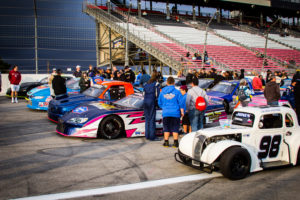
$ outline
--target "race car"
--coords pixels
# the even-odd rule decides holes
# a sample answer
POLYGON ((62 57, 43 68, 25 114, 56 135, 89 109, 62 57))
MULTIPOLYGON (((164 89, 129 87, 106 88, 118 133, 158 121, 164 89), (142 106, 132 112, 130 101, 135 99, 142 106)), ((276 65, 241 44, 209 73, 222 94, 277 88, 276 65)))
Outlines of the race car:
MULTIPOLYGON (((250 103, 249 101, 248 106, 253 106, 251 107, 258 106, 265 106, 267 105, 267 101, 263 94, 261 95, 257 95, 252 97, 250 103)), ((284 106, 292 108, 290 107, 292 107, 288 100, 283 100, 281 99, 278 101, 279 105, 280 106, 284 106)), ((239 99, 235 97, 237 96, 234 96, 232 104, 234 107, 235 108, 240 107, 241 105, 239 101, 237 100, 239 99)))
MULTIPOLYGON (((233 103, 232 105, 233 97, 235 95, 237 95, 238 90, 240 81, 238 80, 233 80, 229 81, 223 80, 217 84, 211 89, 207 92, 207 95, 217 97, 224 99, 224 106, 227 113, 231 113, 233 111, 234 107, 233 103)), ((260 92, 254 91, 251 83, 251 79, 245 78, 248 84, 248 86, 251 91, 252 96, 256 95, 263 94, 263 92, 260 92)))
MULTIPOLYGON (((26 98, 27 96, 27 94, 30 90, 39 86, 48 84, 48 77, 46 77, 36 82, 27 82, 21 83, 18 94, 18 98, 26 98)), ((7 97, 11 97, 11 88, 8 88, 6 94, 7 97)), ((72 76, 71 76, 62 76, 68 80, 72 78, 72 76)))
MULTIPOLYGON (((131 95, 110 104, 108 104, 97 102, 82 104, 63 116, 59 119, 56 131, 58 133, 65 136, 94 138, 101 137, 107 139, 114 139, 121 136, 132 137, 145 136, 145 122, 143 106, 144 96, 140 93, 131 95)), ((210 123, 218 121, 218 120, 227 118, 223 105, 222 100, 211 98, 205 114, 205 122, 210 123)), ((162 110, 157 109, 156 114, 156 122, 157 134, 161 134, 162 126, 162 110)))
POLYGON ((112 102, 134 93, 135 91, 131 83, 120 81, 104 81, 99 84, 96 84, 86 90, 82 94, 71 95, 65 98, 57 100, 55 99, 51 100, 49 104, 48 115, 49 120, 53 121, 53 122, 57 123, 59 117, 62 117, 65 113, 70 111, 79 105, 85 102, 96 101, 107 102, 112 102))
MULTIPOLYGON (((28 104, 27 105, 28 108, 36 110, 48 110, 49 103, 53 98, 51 97, 49 85, 41 85, 43 86, 39 86, 31 90, 27 93, 27 97, 26 99, 28 104)), ((73 78, 65 82, 67 83, 66 84, 67 90, 68 95, 75 94, 79 93, 80 90, 79 85, 79 79, 81 78, 73 78)))
POLYGON ((220 170, 224 177, 234 180, 245 178, 249 173, 259 171, 273 167, 299 164, 300 160, 300 128, 298 124, 296 113, 293 109, 287 107, 273 106, 262 106, 260 107, 242 107, 235 110, 228 128, 216 127, 204 129, 189 134, 183 137, 180 142, 178 151, 175 155, 175 159, 180 163, 209 172, 220 170))

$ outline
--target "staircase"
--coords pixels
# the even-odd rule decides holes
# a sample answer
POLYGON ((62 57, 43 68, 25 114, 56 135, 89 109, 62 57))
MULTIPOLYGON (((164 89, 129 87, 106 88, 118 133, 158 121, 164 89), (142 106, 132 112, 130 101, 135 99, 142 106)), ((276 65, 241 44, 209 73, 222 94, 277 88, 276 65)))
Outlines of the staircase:
MULTIPOLYGON (((158 48, 152 45, 153 38, 149 37, 149 35, 136 30, 133 23, 132 26, 133 28, 129 28, 128 39, 130 41, 139 47, 143 49, 154 57, 167 65, 176 71, 178 71, 184 67, 181 62, 177 60, 173 57, 162 51, 158 48)), ((127 25, 127 23, 103 10, 93 4, 87 3, 89 2, 84 2, 83 5, 83 12, 84 12, 94 18, 98 21, 104 24, 124 37, 126 37, 127 25)))

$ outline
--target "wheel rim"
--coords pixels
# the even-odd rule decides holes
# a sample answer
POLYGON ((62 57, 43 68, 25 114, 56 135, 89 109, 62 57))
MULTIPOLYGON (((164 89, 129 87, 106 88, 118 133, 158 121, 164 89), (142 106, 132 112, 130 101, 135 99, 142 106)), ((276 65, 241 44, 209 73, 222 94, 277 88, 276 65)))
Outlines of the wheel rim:
POLYGON ((106 123, 104 127, 104 131, 107 136, 112 136, 118 134, 119 134, 120 130, 121 126, 120 128, 120 124, 117 120, 113 119, 115 120, 112 120, 106 123))
POLYGON ((232 174, 234 174, 236 176, 243 176, 245 173, 247 169, 248 163, 244 157, 237 155, 233 158, 231 168, 232 174))

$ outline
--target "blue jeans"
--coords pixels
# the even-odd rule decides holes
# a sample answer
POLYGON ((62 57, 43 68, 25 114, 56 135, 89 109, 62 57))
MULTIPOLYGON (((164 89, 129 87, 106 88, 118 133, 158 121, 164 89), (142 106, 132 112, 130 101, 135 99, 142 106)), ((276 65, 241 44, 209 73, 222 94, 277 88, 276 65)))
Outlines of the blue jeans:
POLYGON ((193 132, 198 130, 203 129, 203 125, 204 115, 205 111, 200 111, 196 109, 194 109, 189 111, 189 117, 191 125, 192 130, 193 132))
POLYGON ((145 98, 144 103, 144 107, 145 125, 145 135, 147 139, 151 140, 155 140, 156 138, 156 115, 155 102, 147 101, 145 98))
POLYGON ((278 101, 275 101, 271 102, 266 103, 271 106, 278 106, 278 104, 279 106, 278 101))

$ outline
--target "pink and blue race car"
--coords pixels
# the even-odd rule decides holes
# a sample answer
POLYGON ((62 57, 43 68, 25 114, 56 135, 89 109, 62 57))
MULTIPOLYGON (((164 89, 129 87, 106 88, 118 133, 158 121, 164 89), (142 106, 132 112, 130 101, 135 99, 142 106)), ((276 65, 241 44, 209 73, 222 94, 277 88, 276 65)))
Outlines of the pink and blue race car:
MULTIPOLYGON (((110 104, 108 104, 97 102, 82 104, 60 118, 57 127, 56 132, 64 136, 78 137, 95 138, 99 137, 107 139, 113 139, 121 136, 134 137, 145 136, 145 122, 143 106, 144 98, 142 94, 133 94, 110 104)), ((208 123, 216 122, 220 119, 228 119, 224 108, 222 99, 212 97, 205 113, 205 122, 208 123)), ((156 116, 156 122, 157 134, 162 134, 162 110, 157 109, 156 116)))

